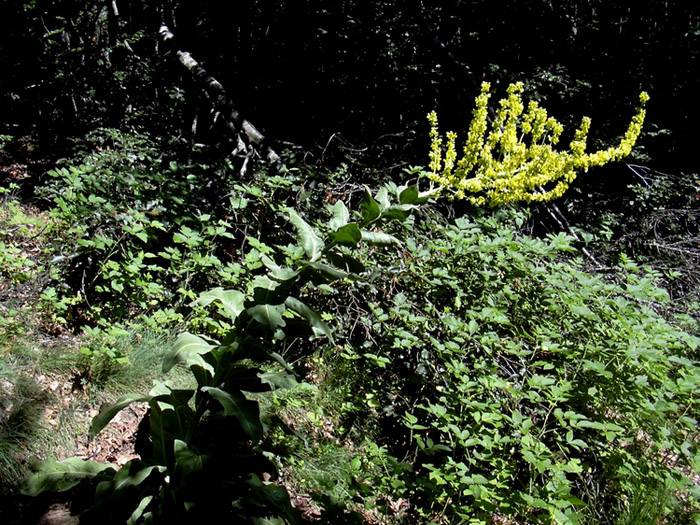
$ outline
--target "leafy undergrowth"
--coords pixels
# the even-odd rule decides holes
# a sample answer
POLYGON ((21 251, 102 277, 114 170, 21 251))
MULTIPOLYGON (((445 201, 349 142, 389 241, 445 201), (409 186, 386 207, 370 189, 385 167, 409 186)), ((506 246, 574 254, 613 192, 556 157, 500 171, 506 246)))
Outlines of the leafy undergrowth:
POLYGON ((333 521, 344 523, 640 523, 640 515, 683 524, 696 518, 698 509, 698 327, 692 317, 673 314, 668 294, 657 286, 663 276, 620 254, 613 276, 588 273, 575 239, 562 233, 536 238, 524 233, 529 214, 519 209, 486 211, 466 206, 459 210, 427 201, 415 185, 361 188, 348 181, 348 172, 321 175, 306 167, 293 168, 285 178, 260 172, 246 181, 230 180, 227 166, 184 166, 157 158, 149 141, 105 129, 94 141, 101 147, 53 171, 53 181, 41 192, 48 210, 33 215, 8 196, 3 211, 3 380, 6 411, 23 424, 3 426, 9 484, 23 476, 27 456, 65 458, 77 450, 77 457, 41 465, 25 487, 29 493, 66 489, 86 521, 113 513, 116 521, 153 522, 187 514, 193 521, 223 511, 245 523, 333 521), (30 444, 56 428, 85 433, 87 416, 97 414, 89 430, 109 453, 30 444), (61 421, 80 411, 75 405, 88 406, 73 427, 61 421), (37 335, 42 329, 65 343, 57 347, 37 335), (139 424, 143 441, 137 454, 134 435, 139 424), (187 329, 174 343, 169 334, 187 329))
POLYGON ((47 307, 40 297, 51 278, 49 269, 51 258, 45 248, 51 241, 51 217, 34 207, 20 203, 14 192, 19 189, 15 186, 5 193, 0 213, 0 230, 3 236, 0 246, 0 271, 3 277, 0 287, 0 433, 0 494, 3 522, 20 523, 35 521, 52 500, 42 501, 38 506, 19 497, 18 489, 33 462, 48 457, 64 458, 78 455, 116 464, 122 463, 134 456, 134 436, 145 411, 143 407, 124 417, 114 429, 88 442, 87 433, 91 419, 98 414, 100 405, 125 391, 146 386, 161 375, 159 365, 173 338, 164 331, 155 332, 147 328, 115 331, 111 337, 88 330, 76 335, 68 324, 57 322, 57 311, 47 307), (108 354, 121 356, 119 360, 110 358, 108 354))

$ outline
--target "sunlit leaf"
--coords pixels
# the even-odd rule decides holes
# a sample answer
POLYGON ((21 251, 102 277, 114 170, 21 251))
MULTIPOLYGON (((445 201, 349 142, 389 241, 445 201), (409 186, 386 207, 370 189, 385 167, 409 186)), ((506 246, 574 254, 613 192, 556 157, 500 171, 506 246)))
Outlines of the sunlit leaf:
POLYGON ((335 231, 344 226, 348 224, 350 215, 348 210, 346 206, 343 201, 339 200, 334 204, 332 210, 333 216, 329 222, 329 226, 331 230, 335 231))
POLYGON ((402 204, 411 204, 415 203, 418 198, 419 194, 418 185, 413 185, 407 187, 400 192, 399 197, 399 202, 402 204))
POLYGON ((253 318, 261 324, 273 330, 285 326, 286 324, 281 314, 287 309, 284 304, 275 305, 267 304, 262 304, 249 308, 247 311, 253 318))
POLYGON ((367 224, 377 219, 381 212, 379 206, 372 196, 368 188, 365 187, 364 195, 360 203, 360 208, 363 221, 363 224, 367 224))
POLYGON ((22 487, 22 493, 31 496, 36 496, 46 491, 55 492, 61 492, 71 489, 84 480, 92 478, 102 472, 110 469, 114 472, 112 465, 104 464, 73 457, 60 462, 51 459, 39 463, 34 466, 35 471, 25 481, 22 487))
POLYGON ((358 225, 354 223, 350 223, 340 228, 336 232, 332 232, 329 236, 332 241, 338 244, 354 247, 360 242, 362 235, 358 225))
POLYGON ((391 235, 381 232, 374 232, 362 231, 362 240, 367 243, 373 245, 379 245, 383 246, 392 245, 401 245, 400 241, 395 237, 391 235))
POLYGON ((235 290, 224 290, 221 286, 201 294, 194 304, 201 306, 206 306, 215 301, 219 302, 224 312, 231 320, 235 320, 244 309, 245 296, 242 292, 235 290))
POLYGON ((190 367, 195 366, 199 366, 207 370, 213 374, 215 369, 203 359, 202 355, 209 353, 214 346, 198 336, 185 332, 179 336, 174 345, 172 350, 166 355, 163 361, 162 369, 164 373, 168 372, 177 364, 183 363, 190 367))
POLYGON ((316 261, 321 255, 323 247, 323 242, 317 232, 293 210, 288 210, 290 220, 297 230, 302 248, 303 248, 308 258, 312 261, 316 261))

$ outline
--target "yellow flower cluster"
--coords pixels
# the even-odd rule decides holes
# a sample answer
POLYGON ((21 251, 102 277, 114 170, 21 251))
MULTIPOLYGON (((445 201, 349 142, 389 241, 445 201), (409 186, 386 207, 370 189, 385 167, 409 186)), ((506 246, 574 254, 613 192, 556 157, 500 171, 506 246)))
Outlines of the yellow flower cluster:
POLYGON ((617 146, 592 153, 585 153, 591 121, 585 116, 567 151, 554 150, 564 127, 535 102, 530 102, 526 112, 522 99, 523 83, 511 84, 489 128, 488 117, 488 103, 490 96, 490 84, 484 83, 478 96, 461 158, 457 160, 457 134, 447 132, 445 148, 438 129, 438 119, 435 111, 428 115, 431 131, 430 171, 428 177, 452 198, 468 198, 473 204, 497 206, 519 201, 547 201, 561 196, 575 179, 577 171, 615 161, 629 155, 641 131, 645 116, 645 104, 650 98, 644 91, 640 96, 640 105, 624 137, 617 146))

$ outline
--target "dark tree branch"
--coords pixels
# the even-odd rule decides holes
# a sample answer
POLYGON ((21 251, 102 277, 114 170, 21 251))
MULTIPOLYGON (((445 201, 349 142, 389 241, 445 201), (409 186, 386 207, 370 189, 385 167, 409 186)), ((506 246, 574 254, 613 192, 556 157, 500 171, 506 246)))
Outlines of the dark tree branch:
POLYGON ((201 86, 217 112, 221 114, 228 129, 237 137, 247 143, 249 147, 261 154, 272 165, 280 172, 284 169, 280 158, 277 154, 269 145, 263 134, 258 131, 254 125, 242 117, 240 113, 228 96, 223 86, 213 77, 192 57, 190 53, 177 48, 174 35, 164 23, 159 30, 159 34, 163 42, 175 52, 180 62, 193 76, 197 82, 201 86))

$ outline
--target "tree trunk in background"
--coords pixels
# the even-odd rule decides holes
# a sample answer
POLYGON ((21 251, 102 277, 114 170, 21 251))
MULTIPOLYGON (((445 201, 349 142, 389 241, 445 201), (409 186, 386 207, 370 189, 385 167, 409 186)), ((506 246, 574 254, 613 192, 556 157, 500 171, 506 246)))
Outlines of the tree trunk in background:
MULTIPOLYGON (((227 94, 221 83, 211 76, 207 72, 188 52, 177 49, 174 41, 175 37, 166 25, 161 25, 159 32, 161 38, 176 54, 181 64, 186 67, 204 91, 214 107, 223 117, 227 127, 241 141, 248 144, 250 148, 256 151, 279 171, 283 170, 281 159, 277 154, 268 144, 263 134, 258 131, 254 125, 242 117, 227 94)), ((248 157, 253 152, 248 149, 247 153, 248 157)))

